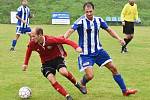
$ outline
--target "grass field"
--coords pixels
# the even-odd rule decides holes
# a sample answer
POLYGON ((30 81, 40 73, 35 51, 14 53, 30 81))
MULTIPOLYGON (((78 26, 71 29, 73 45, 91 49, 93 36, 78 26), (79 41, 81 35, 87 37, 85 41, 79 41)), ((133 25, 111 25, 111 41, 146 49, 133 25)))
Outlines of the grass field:
MULTIPOLYGON (((118 42, 114 39, 112 39, 109 35, 105 34, 107 32, 101 31, 100 35, 104 50, 107 50, 113 59, 114 62, 118 67, 119 72, 121 73, 125 80, 127 87, 131 88, 135 88, 139 90, 139 91, 136 95, 128 97, 123 97, 120 90, 118 86, 113 79, 110 72, 105 68, 99 69, 96 64, 94 67, 95 78, 87 85, 88 91, 88 95, 83 95, 66 79, 58 74, 58 72, 56 76, 58 80, 69 92, 75 100, 150 100, 149 92, 150 92, 150 61, 150 27, 135 27, 135 37, 133 41, 129 45, 129 52, 125 54, 120 54, 120 46, 118 42)), ((40 60, 37 53, 33 53, 32 57, 31 57, 28 71, 24 72, 21 71, 21 66, 23 63, 27 42, 29 38, 27 35, 23 35, 17 43, 16 52, 10 52, 9 49, 11 45, 11 41, 15 35, 15 25, 0 24, 0 100, 21 100, 18 96, 18 91, 20 87, 25 86, 29 86, 32 90, 32 96, 29 100, 64 100, 65 98, 56 92, 46 79, 42 75, 40 71, 41 63, 40 65, 40 60)), ((70 47, 65 45, 65 47, 68 52, 68 56, 66 59, 67 65, 69 70, 73 72, 79 82, 83 74, 78 71, 77 64, 77 58, 78 54, 70 47)), ((51 35, 57 36, 64 33, 70 26, 56 25, 57 26, 49 25, 39 25, 44 28, 45 32, 51 35)), ((118 32, 121 37, 123 37, 122 30, 122 26, 111 26, 117 32, 118 32)), ((72 40, 77 40, 77 34, 75 33, 71 37, 72 40)))

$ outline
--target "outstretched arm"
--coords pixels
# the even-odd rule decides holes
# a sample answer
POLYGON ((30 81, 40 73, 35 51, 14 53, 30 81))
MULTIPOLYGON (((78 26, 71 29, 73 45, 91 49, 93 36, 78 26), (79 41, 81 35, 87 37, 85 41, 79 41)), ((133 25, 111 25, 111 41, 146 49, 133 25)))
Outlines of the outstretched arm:
POLYGON ((24 61, 24 65, 22 65, 22 70, 25 71, 27 70, 30 57, 32 53, 32 51, 30 47, 28 47, 26 51, 25 60, 24 61))
POLYGON ((106 30, 111 36, 115 38, 119 41, 121 45, 125 45, 125 41, 121 38, 119 36, 115 31, 108 27, 106 30))
POLYGON ((69 38, 70 36, 74 31, 75 30, 71 28, 69 29, 68 29, 64 35, 64 38, 69 38))
POLYGON ((78 45, 78 44, 73 41, 69 39, 63 38, 65 37, 59 36, 61 37, 53 37, 49 38, 48 43, 49 45, 58 44, 66 44, 71 46, 78 52, 82 52, 82 50, 78 45))

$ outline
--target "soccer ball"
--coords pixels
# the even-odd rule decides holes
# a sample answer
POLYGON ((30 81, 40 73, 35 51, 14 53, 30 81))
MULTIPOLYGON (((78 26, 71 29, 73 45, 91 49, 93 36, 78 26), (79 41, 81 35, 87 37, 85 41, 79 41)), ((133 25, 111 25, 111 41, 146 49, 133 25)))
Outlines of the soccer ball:
POLYGON ((31 97, 32 92, 30 88, 26 86, 22 87, 19 89, 19 97, 23 99, 27 99, 27 98, 31 97))

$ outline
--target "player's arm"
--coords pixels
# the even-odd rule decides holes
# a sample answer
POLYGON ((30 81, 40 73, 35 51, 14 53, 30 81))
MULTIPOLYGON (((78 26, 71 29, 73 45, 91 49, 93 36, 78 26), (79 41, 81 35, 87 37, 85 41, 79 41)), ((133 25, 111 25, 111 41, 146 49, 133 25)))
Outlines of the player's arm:
POLYGON ((121 38, 119 36, 115 31, 108 27, 109 28, 105 29, 113 38, 115 38, 119 41, 121 45, 125 45, 125 41, 121 38))
POLYGON ((100 20, 101 26, 100 27, 108 32, 110 35, 118 40, 120 40, 118 41, 122 44, 120 45, 125 45, 125 43, 123 39, 121 39, 117 33, 109 27, 108 26, 106 22, 101 18, 100 17, 101 22, 100 20))
POLYGON ((127 8, 126 4, 122 10, 121 15, 122 26, 123 25, 125 25, 124 19, 126 10, 127 8))
POLYGON ((33 18, 33 14, 32 16, 30 12, 29 17, 29 18, 33 18))
POLYGON ((138 20, 138 15, 137 4, 135 7, 135 18, 137 22, 138 20))
POLYGON ((17 15, 16 14, 16 18, 21 21, 23 20, 17 15))
POLYGON ((26 51, 24 62, 24 64, 22 66, 22 70, 25 71, 27 70, 30 57, 32 53, 32 49, 28 46, 27 50, 26 51))
POLYGON ((25 20, 21 20, 23 19, 21 18, 17 15, 16 14, 16 18, 22 22, 25 23, 27 22, 25 20))
POLYGON ((75 31, 75 30, 71 28, 69 29, 68 29, 64 35, 64 38, 69 38, 71 34, 75 31))
POLYGON ((48 40, 50 45, 53 44, 66 44, 71 46, 78 52, 82 52, 82 50, 78 45, 78 44, 73 41, 69 39, 67 39, 61 36, 62 37, 54 37, 48 40))
POLYGON ((77 30, 77 29, 79 26, 79 24, 82 24, 82 17, 84 16, 82 16, 76 20, 70 29, 67 30, 64 35, 64 38, 69 38, 70 35, 76 30, 77 30))
POLYGON ((27 22, 21 18, 22 14, 22 11, 20 7, 17 9, 17 11, 16 18, 22 22, 25 23, 27 22))
POLYGON ((29 18, 31 18, 35 17, 34 14, 33 15, 30 11, 29 14, 29 18))
POLYGON ((30 19, 36 16, 34 14, 30 14, 29 17, 30 19))

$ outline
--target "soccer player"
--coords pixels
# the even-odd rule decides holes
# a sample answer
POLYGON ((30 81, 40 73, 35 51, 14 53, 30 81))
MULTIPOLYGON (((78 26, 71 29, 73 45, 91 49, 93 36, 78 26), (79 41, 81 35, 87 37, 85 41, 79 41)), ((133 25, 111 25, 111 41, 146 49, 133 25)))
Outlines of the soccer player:
POLYGON ((11 46, 10 51, 14 51, 15 49, 16 44, 18 39, 19 39, 21 33, 22 34, 26 34, 26 32, 28 32, 30 37, 31 28, 30 30, 29 22, 29 18, 32 18, 32 16, 31 16, 29 7, 27 5, 28 1, 26 0, 21 0, 21 5, 17 10, 16 18, 18 19, 16 29, 16 37, 13 41, 12 39, 12 48, 11 46))
POLYGON ((100 17, 98 17, 94 16, 94 6, 92 2, 86 2, 83 7, 85 14, 75 21, 71 28, 67 30, 65 34, 64 33, 64 38, 68 38, 75 30, 77 30, 79 37, 79 45, 82 49, 82 53, 80 53, 80 55, 78 59, 78 62, 80 71, 84 71, 85 73, 85 74, 81 80, 81 83, 85 90, 87 94, 87 91, 86 86, 89 81, 93 79, 94 75, 93 70, 93 66, 95 63, 99 66, 104 66, 110 70, 115 81, 119 86, 121 89, 124 96, 127 96, 131 94, 134 94, 138 91, 134 89, 127 89, 123 79, 121 75, 119 74, 117 69, 115 65, 113 63, 111 58, 108 54, 102 47, 101 43, 99 40, 99 34, 100 28, 101 28, 107 31, 111 36, 115 38, 123 45, 125 44, 124 40, 119 37, 116 32, 109 27, 108 26, 106 22, 100 17))
POLYGON ((43 29, 38 27, 34 27, 31 33, 31 40, 28 45, 28 47, 26 53, 24 64, 22 67, 23 67, 23 71, 26 71, 27 67, 28 69, 28 64, 32 51, 34 51, 38 52, 41 59, 42 67, 41 66, 41 71, 45 77, 49 80, 51 84, 54 88, 57 91, 61 94, 66 97, 67 100, 72 100, 72 98, 69 94, 57 81, 55 77, 56 71, 57 70, 61 75, 65 77, 69 80, 83 93, 81 85, 77 82, 75 78, 67 69, 65 63, 64 58, 66 55, 66 53, 62 45, 63 44, 67 44, 71 46, 78 52, 82 52, 82 50, 77 44, 70 40, 66 39, 62 37, 55 37, 51 36, 43 35, 43 29))
POLYGON ((133 39, 134 35, 134 21, 136 20, 138 23, 138 14, 137 5, 135 4, 135 0, 128 0, 128 2, 129 3, 125 4, 124 8, 123 8, 121 13, 121 17, 123 28, 123 32, 126 36, 124 39, 124 40, 126 44, 123 46, 122 45, 121 53, 128 52, 127 50, 127 46, 129 42, 133 39))

